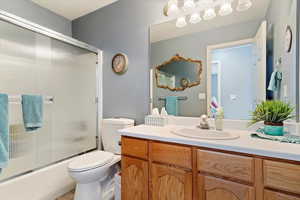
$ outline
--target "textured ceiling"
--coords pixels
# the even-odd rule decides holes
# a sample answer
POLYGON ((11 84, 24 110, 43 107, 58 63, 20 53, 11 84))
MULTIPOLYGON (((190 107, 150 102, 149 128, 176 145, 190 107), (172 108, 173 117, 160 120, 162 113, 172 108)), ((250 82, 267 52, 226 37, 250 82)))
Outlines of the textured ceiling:
POLYGON ((64 17, 70 20, 73 20, 80 17, 92 12, 96 10, 118 1, 119 0, 30 0, 33 2, 45 8, 50 10, 55 13, 64 17))

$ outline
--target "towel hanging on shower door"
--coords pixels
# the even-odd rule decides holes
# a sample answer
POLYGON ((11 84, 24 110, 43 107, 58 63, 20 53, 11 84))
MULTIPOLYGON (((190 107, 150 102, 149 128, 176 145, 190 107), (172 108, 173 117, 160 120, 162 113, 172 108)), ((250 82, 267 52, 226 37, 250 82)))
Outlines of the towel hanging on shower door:
POLYGON ((0 174, 2 170, 2 169, 6 167, 8 163, 9 155, 9 126, 8 107, 8 95, 6 94, 0 94, 0 174))
POLYGON ((43 122, 43 97, 38 95, 22 95, 22 106, 23 118, 25 129, 28 132, 34 131, 40 128, 42 128, 43 122))

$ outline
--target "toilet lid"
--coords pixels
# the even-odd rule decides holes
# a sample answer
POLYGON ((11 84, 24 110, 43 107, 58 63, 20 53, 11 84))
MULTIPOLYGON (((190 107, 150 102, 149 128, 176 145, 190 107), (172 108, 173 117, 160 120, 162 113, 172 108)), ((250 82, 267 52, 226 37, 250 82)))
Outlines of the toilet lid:
POLYGON ((88 153, 83 155, 79 157, 74 159, 74 161, 70 162, 69 166, 67 167, 72 171, 83 171, 99 167, 101 167, 109 163, 113 160, 113 156, 114 154, 110 152, 99 151, 95 151, 95 152, 88 153))

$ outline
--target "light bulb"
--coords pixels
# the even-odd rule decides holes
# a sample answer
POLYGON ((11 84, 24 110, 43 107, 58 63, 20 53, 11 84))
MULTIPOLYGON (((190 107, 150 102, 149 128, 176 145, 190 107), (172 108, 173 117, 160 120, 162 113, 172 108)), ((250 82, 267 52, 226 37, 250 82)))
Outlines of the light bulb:
POLYGON ((196 7, 194 1, 195 0, 184 0, 184 7, 183 5, 184 10, 188 10, 192 9, 196 7))
POLYGON ((191 15, 190 19, 190 23, 193 24, 199 23, 202 19, 201 18, 199 13, 195 13, 191 15))
POLYGON ((180 17, 177 19, 176 26, 176 27, 181 28, 185 27, 187 24, 185 17, 180 17))
POLYGON ((204 16, 203 15, 204 20, 210 20, 216 17, 216 14, 214 9, 212 8, 210 8, 206 10, 204 16))
POLYGON ((231 14, 233 11, 232 7, 230 2, 227 2, 223 4, 220 9, 219 14, 221 16, 225 16, 231 14))
POLYGON ((237 11, 241 12, 244 11, 248 10, 252 5, 252 4, 251 0, 239 0, 237 8, 237 11))
POLYGON ((173 16, 178 14, 179 12, 179 10, 177 0, 173 1, 170 1, 168 8, 168 16, 173 16))

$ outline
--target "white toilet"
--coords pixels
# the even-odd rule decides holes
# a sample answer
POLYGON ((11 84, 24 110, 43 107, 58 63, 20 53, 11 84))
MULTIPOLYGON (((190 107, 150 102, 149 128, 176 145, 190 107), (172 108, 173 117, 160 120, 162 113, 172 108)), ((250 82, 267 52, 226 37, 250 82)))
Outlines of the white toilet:
POLYGON ((104 191, 102 191, 101 182, 106 179, 109 174, 113 171, 120 160, 121 160, 119 143, 120 139, 120 135, 117 130, 121 129, 135 125, 134 124, 134 120, 121 118, 119 119, 104 119, 102 123, 102 129, 101 133, 102 137, 102 142, 104 147, 104 151, 96 151, 89 153, 83 155, 76 158, 69 164, 68 169, 71 176, 77 182, 74 200, 102 200, 104 191))

